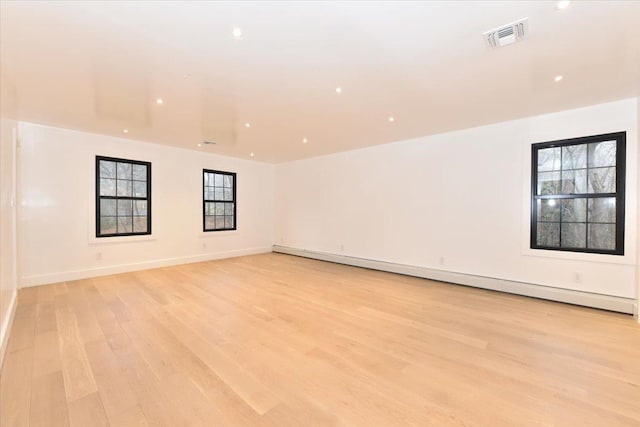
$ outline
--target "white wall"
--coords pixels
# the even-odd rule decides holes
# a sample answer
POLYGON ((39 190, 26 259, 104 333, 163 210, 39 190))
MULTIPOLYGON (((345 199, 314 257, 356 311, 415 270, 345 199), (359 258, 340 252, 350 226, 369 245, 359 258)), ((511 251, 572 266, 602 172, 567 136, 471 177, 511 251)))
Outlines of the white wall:
POLYGON ((637 260, 636 214, 638 193, 637 168, 637 103, 635 99, 622 101, 502 123, 276 165, 276 244, 294 248, 376 260, 634 299, 636 290, 635 271, 637 260), (528 249, 530 192, 530 147, 531 143, 627 130, 627 167, 626 234, 625 257, 616 256, 538 251, 528 249))
MULTIPOLYGON (((637 251, 636 281, 636 297, 635 312, 636 320, 640 323, 640 246, 637 251)), ((639 86, 638 91, 639 96, 636 100, 637 110, 637 135, 639 147, 637 151, 637 163, 640 168, 640 88, 639 86)), ((638 196, 637 207, 639 213, 637 217, 639 234, 640 232, 640 196, 638 196)), ((640 192, 640 171, 637 175, 637 192, 640 192)), ((640 240, 640 236, 638 236, 638 240, 640 240)), ((638 243, 639 247, 640 243, 638 243)))
POLYGON ((273 226, 273 193, 274 169, 273 165, 153 144, 25 123, 20 123, 22 196, 21 223, 22 269, 22 284, 27 286, 160 266, 262 252, 271 250, 273 226), (101 155, 152 162, 152 236, 95 238, 95 155, 101 155), (203 168, 237 172, 238 231, 202 233, 202 172, 203 168))
POLYGON ((17 281, 16 218, 16 199, 17 195, 16 186, 16 154, 17 122, 6 118, 0 118, 0 125, 0 367, 6 349, 12 316, 17 296, 17 281))

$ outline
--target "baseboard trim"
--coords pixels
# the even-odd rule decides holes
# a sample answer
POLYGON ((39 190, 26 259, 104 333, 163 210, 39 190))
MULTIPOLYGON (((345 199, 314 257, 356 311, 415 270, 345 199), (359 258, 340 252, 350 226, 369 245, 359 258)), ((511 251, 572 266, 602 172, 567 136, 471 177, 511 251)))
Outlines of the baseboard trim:
POLYGON ((515 281, 440 270, 348 256, 307 250, 277 245, 273 245, 273 252, 281 253, 354 266, 417 277, 449 283, 468 286, 566 303, 629 314, 634 314, 634 299, 598 294, 515 281))
POLYGON ((212 253, 190 256, 170 258, 149 261, 96 268, 37 275, 26 276, 21 279, 21 287, 29 287, 61 282, 70 281, 121 273, 165 267, 176 265, 210 261, 213 260, 273 252, 271 247, 260 247, 254 248, 212 253))
POLYGON ((2 368, 3 364, 8 345, 12 325, 17 305, 17 289, 12 292, 11 300, 9 304, 7 319, 6 324, 1 325, 0 332, 0 371, 2 368))

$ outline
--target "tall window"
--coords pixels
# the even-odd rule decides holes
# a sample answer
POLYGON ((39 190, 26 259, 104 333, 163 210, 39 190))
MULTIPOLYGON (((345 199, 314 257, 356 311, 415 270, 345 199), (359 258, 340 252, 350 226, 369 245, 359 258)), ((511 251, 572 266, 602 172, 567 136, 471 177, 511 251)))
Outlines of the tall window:
POLYGON ((103 237, 151 234, 151 163, 124 159, 96 156, 96 237, 103 237))
POLYGON ((620 255, 624 255, 624 240, 625 154, 626 132, 615 133, 536 144, 532 145, 532 187, 531 248, 620 255))
POLYGON ((203 231, 211 231, 236 230, 236 173, 208 170, 204 169, 203 172, 203 231))

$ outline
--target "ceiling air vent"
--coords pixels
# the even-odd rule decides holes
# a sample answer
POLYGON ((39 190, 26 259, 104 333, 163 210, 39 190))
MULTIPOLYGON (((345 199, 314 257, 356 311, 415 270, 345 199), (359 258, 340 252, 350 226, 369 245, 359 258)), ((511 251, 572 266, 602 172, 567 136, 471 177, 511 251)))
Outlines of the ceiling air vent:
POLYGON ((528 35, 528 18, 524 18, 514 22, 483 33, 485 40, 489 47, 494 48, 498 48, 509 45, 522 40, 528 35))
POLYGON ((203 141, 203 144, 210 145, 216 145, 216 142, 212 141, 205 141, 207 140, 203 141))

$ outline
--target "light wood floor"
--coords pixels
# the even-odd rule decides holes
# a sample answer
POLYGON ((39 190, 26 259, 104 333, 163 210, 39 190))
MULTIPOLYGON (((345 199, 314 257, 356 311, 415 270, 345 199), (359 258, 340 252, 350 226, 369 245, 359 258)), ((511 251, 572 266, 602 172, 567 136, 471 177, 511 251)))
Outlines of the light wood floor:
POLYGON ((600 426, 640 426, 640 325, 628 316, 276 254, 268 254, 70 282, 22 290, 0 383, 2 427, 35 426, 316 426, 600 426))

